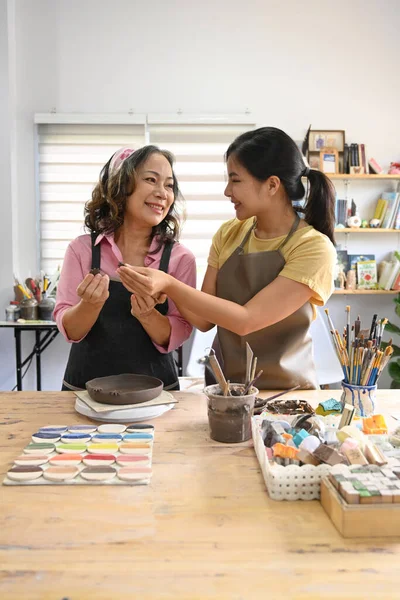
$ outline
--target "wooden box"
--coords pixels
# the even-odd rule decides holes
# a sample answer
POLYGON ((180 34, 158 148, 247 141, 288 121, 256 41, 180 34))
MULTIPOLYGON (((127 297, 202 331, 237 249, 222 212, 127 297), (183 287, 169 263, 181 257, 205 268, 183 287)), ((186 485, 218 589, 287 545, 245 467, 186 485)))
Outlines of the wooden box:
POLYGON ((341 535, 346 538, 400 537, 400 504, 377 504, 373 505, 347 504, 326 477, 321 481, 321 490, 320 501, 325 511, 341 535))

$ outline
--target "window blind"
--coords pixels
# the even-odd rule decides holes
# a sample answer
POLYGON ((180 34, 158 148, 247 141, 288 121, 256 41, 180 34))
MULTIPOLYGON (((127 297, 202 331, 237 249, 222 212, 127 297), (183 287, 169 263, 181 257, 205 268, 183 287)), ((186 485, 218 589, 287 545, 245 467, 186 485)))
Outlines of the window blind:
POLYGON ((123 146, 139 147, 145 145, 145 118, 143 122, 131 124, 95 123, 38 123, 38 144, 37 159, 40 223, 40 268, 47 273, 53 273, 62 263, 67 246, 72 239, 84 233, 83 222, 85 202, 91 198, 91 192, 98 179, 101 168, 116 150, 123 146))
POLYGON ((196 255, 200 285, 207 265, 207 259, 213 235, 223 222, 235 216, 232 204, 224 195, 226 184, 226 166, 224 160, 224 155, 230 143, 240 134, 255 127, 255 124, 245 117, 229 120, 229 116, 221 122, 164 122, 170 119, 149 115, 148 122, 150 142, 171 151, 176 157, 175 171, 185 202, 186 215, 181 238, 182 243, 196 255))

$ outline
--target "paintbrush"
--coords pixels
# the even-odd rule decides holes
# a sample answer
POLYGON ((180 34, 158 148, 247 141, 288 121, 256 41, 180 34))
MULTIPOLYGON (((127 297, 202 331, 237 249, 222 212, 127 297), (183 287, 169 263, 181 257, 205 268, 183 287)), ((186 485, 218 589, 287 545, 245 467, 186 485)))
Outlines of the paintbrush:
POLYGON ((374 332, 376 327, 376 322, 378 315, 376 314, 374 314, 372 320, 369 336, 369 340, 372 340, 374 336, 374 332))
POLYGON ((347 321, 346 326, 347 348, 348 354, 350 351, 350 305, 347 305, 346 308, 347 317, 347 321))
POLYGON ((244 393, 243 391, 243 396, 246 396, 247 394, 254 384, 259 378, 263 372, 263 370, 260 370, 257 374, 252 381, 249 382, 245 388, 244 393))
POLYGON ((246 368, 245 383, 247 386, 251 379, 251 373, 253 357, 254 355, 252 350, 249 344, 246 341, 246 368))
POLYGON ((291 392, 296 390, 300 388, 300 385, 296 385, 296 386, 287 390, 281 392, 270 397, 264 400, 267 402, 268 402, 284 395, 291 392))
POLYGON ((354 330, 355 338, 357 338, 359 336, 361 325, 360 317, 358 314, 356 321, 355 319, 354 330))

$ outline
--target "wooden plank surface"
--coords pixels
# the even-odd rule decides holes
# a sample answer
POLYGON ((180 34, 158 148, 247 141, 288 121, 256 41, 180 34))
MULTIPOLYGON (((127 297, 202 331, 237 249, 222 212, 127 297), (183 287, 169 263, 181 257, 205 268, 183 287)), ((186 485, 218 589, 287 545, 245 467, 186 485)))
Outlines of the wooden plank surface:
MULTIPOLYGON (((292 598, 298 600, 399 598, 399 561, 400 539, 346 540, 341 537, 318 502, 274 502, 268 498, 251 442, 235 445, 220 444, 209 440, 206 401, 201 394, 182 392, 176 394, 180 401, 173 410, 155 420, 154 469, 152 484, 141 487, 0 487, 0 599, 5 600, 98 600, 128 598, 141 599, 224 600, 292 598)), ((0 447, 2 476, 38 427, 48 424, 67 424, 88 422, 73 410, 74 397, 71 392, 17 392, 0 394, 0 447)), ((381 408, 398 412, 398 391, 378 391, 381 408)), ((341 393, 329 391, 303 392, 298 396, 315 403, 341 393)))

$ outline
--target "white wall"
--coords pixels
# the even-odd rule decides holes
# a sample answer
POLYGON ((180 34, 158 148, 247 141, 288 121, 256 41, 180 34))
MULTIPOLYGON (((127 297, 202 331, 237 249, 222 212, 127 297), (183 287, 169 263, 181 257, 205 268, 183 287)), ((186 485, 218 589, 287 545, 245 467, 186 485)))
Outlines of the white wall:
MULTIPOLYGON (((37 270, 33 113, 55 109, 60 112, 126 112, 131 108, 138 112, 147 112, 238 113, 249 109, 259 125, 269 124, 281 127, 296 139, 301 139, 310 122, 314 128, 345 129, 348 141, 363 141, 371 154, 385 167, 395 158, 400 159, 398 104, 400 85, 398 70, 400 16, 397 0, 352 0, 323 3, 319 0, 276 2, 265 0, 205 0, 197 3, 177 0, 143 3, 135 0, 24 0, 0 0, 2 15, 15 12, 15 29, 8 28, 8 36, 15 40, 15 57, 10 70, 3 41, 0 63, 2 84, 15 80, 16 94, 11 106, 15 113, 10 125, 15 128, 16 156, 16 186, 12 194, 7 193, 9 142, 0 141, 1 168, 7 172, 2 181, 2 204, 7 235, 0 240, 2 256, 7 257, 0 284, 0 297, 3 306, 11 293, 10 220, 14 214, 14 267, 22 277, 37 270)), ((59 338, 46 354, 45 389, 58 389, 68 346, 59 338)), ((354 308, 369 318, 379 302, 379 312, 392 315, 392 301, 375 296, 353 302, 354 308)), ((11 389, 13 363, 11 357, 1 363, 0 389, 11 389)), ((9 353, 13 350, 11 337, 0 329, 0 348, 9 353)), ((339 321, 345 300, 338 297, 331 300, 332 310, 339 321)), ((4 109, 1 113, 1 128, 8 127, 4 109)), ((371 193, 374 197, 383 189, 378 187, 371 193)), ((28 377, 26 387, 32 387, 34 381, 28 377)), ((385 253, 392 243, 387 240, 385 253)), ((7 31, 1 18, 3 33, 7 31)))

